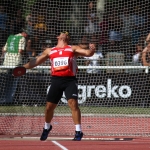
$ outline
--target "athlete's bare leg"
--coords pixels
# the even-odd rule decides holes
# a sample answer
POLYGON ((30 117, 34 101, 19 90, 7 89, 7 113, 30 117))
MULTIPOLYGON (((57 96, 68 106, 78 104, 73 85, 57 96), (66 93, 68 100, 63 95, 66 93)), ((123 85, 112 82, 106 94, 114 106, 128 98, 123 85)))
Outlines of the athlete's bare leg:
POLYGON ((83 133, 81 129, 81 114, 80 110, 78 106, 78 100, 73 99, 69 99, 68 102, 68 104, 71 110, 72 114, 73 121, 76 127, 74 128, 76 128, 75 131, 75 136, 73 140, 74 141, 80 141, 82 139, 83 135, 83 133))
POLYGON ((68 102, 68 104, 71 110, 72 114, 73 121, 75 125, 77 124, 81 124, 81 114, 80 110, 78 106, 78 100, 73 99, 69 99, 68 102))
POLYGON ((53 117, 54 111, 54 110, 56 107, 58 105, 50 102, 48 102, 46 103, 45 116, 45 121, 46 123, 50 123, 53 117))
POLYGON ((41 141, 45 141, 47 138, 49 133, 52 129, 52 125, 50 125, 50 123, 53 117, 54 111, 54 110, 56 107, 58 105, 50 102, 48 102, 46 103, 45 116, 45 126, 44 126, 42 134, 40 138, 41 141))

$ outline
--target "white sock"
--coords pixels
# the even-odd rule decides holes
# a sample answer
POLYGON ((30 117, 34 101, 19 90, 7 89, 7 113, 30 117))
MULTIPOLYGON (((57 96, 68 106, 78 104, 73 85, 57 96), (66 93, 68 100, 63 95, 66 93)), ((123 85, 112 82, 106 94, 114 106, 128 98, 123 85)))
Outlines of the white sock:
POLYGON ((50 127, 50 123, 46 123, 45 121, 45 124, 44 129, 49 129, 50 127))
POLYGON ((75 125, 76 131, 81 131, 81 125, 80 124, 77 124, 75 125))

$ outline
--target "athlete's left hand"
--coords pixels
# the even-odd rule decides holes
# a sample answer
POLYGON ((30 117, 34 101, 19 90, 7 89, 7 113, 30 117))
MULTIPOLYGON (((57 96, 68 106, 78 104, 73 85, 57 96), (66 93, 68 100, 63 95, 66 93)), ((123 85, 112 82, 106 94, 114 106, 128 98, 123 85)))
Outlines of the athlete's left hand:
POLYGON ((96 49, 96 48, 95 44, 90 43, 89 45, 89 49, 95 51, 96 49))

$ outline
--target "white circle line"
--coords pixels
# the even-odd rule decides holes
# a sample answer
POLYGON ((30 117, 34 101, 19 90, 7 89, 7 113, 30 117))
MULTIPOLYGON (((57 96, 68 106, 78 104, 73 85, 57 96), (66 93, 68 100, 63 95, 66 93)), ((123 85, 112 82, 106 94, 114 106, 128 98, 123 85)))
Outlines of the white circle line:
POLYGON ((68 149, 59 143, 55 141, 51 141, 56 145, 58 146, 63 150, 68 150, 68 149))

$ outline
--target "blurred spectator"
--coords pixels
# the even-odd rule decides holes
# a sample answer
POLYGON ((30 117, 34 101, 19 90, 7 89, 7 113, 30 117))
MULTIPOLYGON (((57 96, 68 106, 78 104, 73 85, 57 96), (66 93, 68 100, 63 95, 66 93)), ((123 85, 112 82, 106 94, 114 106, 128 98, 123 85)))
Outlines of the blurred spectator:
POLYGON ((20 8, 18 11, 17 9, 17 14, 15 15, 13 20, 14 20, 13 26, 14 28, 13 32, 14 30, 14 34, 17 34, 20 30, 21 29, 25 27, 25 21, 22 16, 22 11, 20 8))
POLYGON ((108 34, 109 28, 108 15, 106 14, 104 14, 103 17, 102 23, 101 21, 99 25, 100 29, 100 34, 101 32, 100 37, 100 43, 98 44, 102 44, 107 42, 108 40, 108 34))
POLYGON ((34 42, 38 43, 37 44, 36 47, 39 49, 36 49, 37 53, 41 53, 42 42, 43 43, 45 43, 46 37, 47 25, 46 25, 44 16, 40 15, 38 17, 38 22, 35 24, 34 29, 34 34, 33 32, 34 36, 34 42))
POLYGON ((121 51, 120 48, 120 47, 122 40, 122 32, 121 34, 122 28, 122 22, 118 13, 120 12, 115 11, 118 9, 114 8, 113 12, 110 12, 108 17, 109 19, 108 18, 109 24, 109 46, 110 44, 109 48, 110 52, 116 52, 121 51))
POLYGON ((123 24, 122 28, 122 32, 123 40, 130 40, 131 39, 132 31, 133 20, 132 15, 130 12, 128 7, 124 7, 122 14, 121 12, 120 18, 123 24))
POLYGON ((100 35, 99 42, 99 46, 101 46, 102 50, 102 51, 104 55, 105 57, 105 55, 108 51, 108 35, 109 27, 108 16, 109 15, 105 14, 103 16, 103 21, 99 23, 101 24, 99 24, 100 30, 100 35))
POLYGON ((2 6, 0 6, 0 30, 5 31, 6 27, 6 25, 8 17, 4 10, 4 7, 2 6))
POLYGON ((92 33, 97 32, 98 26, 98 18, 96 12, 97 14, 96 10, 96 6, 94 2, 92 1, 91 0, 88 4, 87 19, 87 25, 85 27, 85 32, 88 33, 92 33))
MULTIPOLYGON (((47 40, 41 44, 41 52, 39 53, 38 54, 36 57, 40 56, 46 48, 50 48, 54 46, 52 46, 52 41, 51 40, 47 40)), ((48 66, 50 62, 49 62, 48 58, 46 61, 39 65, 44 66, 48 66)), ((48 72, 49 72, 49 71, 48 70, 48 72)))
POLYGON ((6 39, 6 26, 8 18, 8 17, 4 10, 4 6, 0 6, 0 47, 1 49, 4 44, 6 39))
POLYGON ((26 20, 26 23, 31 20, 32 16, 30 12, 26 17, 25 22, 26 20))
POLYGON ((89 42, 89 38, 87 34, 83 35, 83 37, 81 39, 81 40, 78 45, 82 48, 88 48, 88 42, 89 44, 88 40, 89 42))
POLYGON ((2 51, 0 51, 0 65, 2 65, 4 60, 4 55, 3 50, 4 52, 4 45, 2 48, 2 51))
MULTIPOLYGON (((89 38, 88 34, 86 34, 82 36, 81 39, 78 44, 81 48, 85 49, 89 48, 89 38)), ((81 66, 85 65, 85 63, 83 61, 83 57, 78 57, 77 62, 78 65, 81 66)), ((77 43, 72 43, 75 44, 77 43)))
POLYGON ((42 43, 39 38, 38 35, 34 34, 33 33, 33 38, 30 39, 32 39, 31 43, 32 41, 32 46, 35 50, 36 51, 36 55, 39 55, 37 54, 41 53, 41 43, 42 43))
POLYGON ((27 40, 26 48, 26 52, 28 57, 30 58, 31 57, 35 57, 36 55, 36 51, 32 44, 32 40, 30 39, 27 40))
POLYGON ((150 39, 148 42, 147 40, 146 46, 142 52, 142 62, 143 66, 150 66, 150 39))
MULTIPOLYGON (((93 56, 89 57, 84 57, 86 60, 85 65, 88 66, 100 66, 100 62, 103 57, 102 53, 99 51, 98 50, 98 46, 97 42, 98 42, 96 34, 94 34, 91 39, 91 42, 94 43, 95 43, 95 44, 97 48, 97 49, 93 56)), ((92 68, 88 68, 87 71, 87 73, 100 73, 100 69, 92 68)))
MULTIPOLYGON (((13 18, 9 17, 8 21, 7 28, 8 35, 14 34, 14 22, 13 18)), ((6 40, 5 39, 5 41, 6 41, 6 40)))
MULTIPOLYGON (((143 17, 145 18, 145 22, 143 28, 142 26, 142 31, 145 32, 146 36, 148 32, 149 34, 150 32, 150 25, 149 27, 150 21, 150 12, 148 11, 145 12, 147 13, 143 13, 143 17)), ((147 10, 149 10, 148 7, 147 10)))
POLYGON ((128 5, 125 5, 125 6, 122 10, 120 17, 121 20, 123 25, 122 24, 122 29, 121 31, 123 39, 122 42, 122 48, 121 46, 122 51, 125 55, 125 59, 126 61, 130 61, 131 63, 132 59, 134 53, 135 55, 135 46, 134 48, 134 52, 133 54, 132 45, 132 38, 131 40, 132 36, 132 31, 133 23, 133 19, 132 15, 131 10, 128 5), (127 46, 124 46, 125 45, 127 46))
POLYGON ((26 28, 30 37, 32 37, 33 27, 32 18, 32 14, 30 14, 26 16, 26 28))
POLYGON ((38 30, 38 32, 42 34, 44 32, 47 30, 47 27, 45 23, 45 19, 44 16, 40 15, 38 17, 38 22, 35 24, 34 29, 37 30, 38 30))
POLYGON ((25 51, 26 39, 27 35, 28 35, 26 30, 22 29, 21 33, 14 35, 10 35, 8 38, 3 50, 3 53, 5 53, 5 57, 3 65, 4 64, 6 66, 16 66, 22 63, 22 56, 24 49, 25 51))
POLYGON ((37 17, 38 22, 35 24, 34 29, 38 34, 39 32, 39 35, 44 35, 47 30, 47 26, 45 22, 45 17, 42 15, 38 15, 38 19, 37 17))
MULTIPOLYGON (((22 64, 22 55, 25 49, 26 39, 27 35, 28 35, 26 31, 24 30, 22 30, 22 32, 18 34, 14 35, 10 35, 8 38, 3 50, 3 53, 5 53, 3 65, 6 66, 17 66, 22 64)), ((17 85, 19 78, 16 78, 12 76, 12 69, 7 69, 6 80, 4 93, 6 94, 1 94, 0 95, 4 95, 3 100, 3 101, 8 102, 13 102, 13 97, 14 97, 17 86, 17 85)))
POLYGON ((139 6, 136 6, 134 10, 134 12, 132 16, 133 21, 132 32, 132 44, 134 48, 137 43, 139 39, 139 38, 141 35, 142 28, 144 27, 145 21, 144 16, 143 18, 142 10, 140 10, 139 6))
POLYGON ((136 46, 136 53, 133 55, 132 60, 133 63, 137 63, 137 64, 141 63, 141 55, 145 45, 144 40, 145 42, 145 37, 143 36, 142 35, 140 39, 139 37, 139 40, 136 46))

